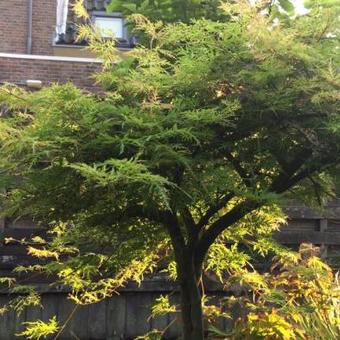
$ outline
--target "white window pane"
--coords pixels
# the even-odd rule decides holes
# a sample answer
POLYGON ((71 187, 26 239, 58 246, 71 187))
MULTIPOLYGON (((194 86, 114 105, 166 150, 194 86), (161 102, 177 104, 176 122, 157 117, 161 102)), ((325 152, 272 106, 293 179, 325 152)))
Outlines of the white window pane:
POLYGON ((103 38, 104 37, 109 37, 113 34, 116 38, 123 38, 123 19, 121 18, 100 17, 99 17, 95 17, 95 25, 101 30, 103 38))

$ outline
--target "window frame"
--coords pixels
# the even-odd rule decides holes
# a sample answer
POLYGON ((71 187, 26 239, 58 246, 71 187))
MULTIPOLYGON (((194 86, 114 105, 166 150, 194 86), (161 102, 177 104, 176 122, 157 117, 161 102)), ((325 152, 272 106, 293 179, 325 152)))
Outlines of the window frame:
POLYGON ((117 37, 118 43, 118 47, 119 45, 119 41, 123 41, 127 43, 129 43, 129 38, 128 31, 126 26, 126 22, 123 17, 122 13, 116 12, 110 12, 110 13, 103 11, 92 11, 91 14, 91 20, 95 26, 96 18, 119 19, 122 21, 122 37, 117 37))

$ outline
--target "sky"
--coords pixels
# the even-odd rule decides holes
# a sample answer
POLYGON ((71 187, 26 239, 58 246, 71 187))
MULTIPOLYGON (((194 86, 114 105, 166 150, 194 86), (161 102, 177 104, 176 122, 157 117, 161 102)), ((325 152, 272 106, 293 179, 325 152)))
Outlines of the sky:
POLYGON ((292 2, 293 2, 296 9, 297 14, 304 14, 308 12, 308 10, 304 7, 303 2, 303 0, 292 0, 292 2))

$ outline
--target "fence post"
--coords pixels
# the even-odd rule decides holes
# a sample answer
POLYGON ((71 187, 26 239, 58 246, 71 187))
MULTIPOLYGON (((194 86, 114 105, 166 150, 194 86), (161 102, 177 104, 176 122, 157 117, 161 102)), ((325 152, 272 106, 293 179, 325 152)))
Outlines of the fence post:
MULTIPOLYGON (((323 233, 327 231, 328 225, 328 220, 326 219, 320 219, 319 222, 319 229, 320 233, 323 233)), ((328 249, 328 245, 327 245, 323 243, 320 246, 320 255, 322 258, 326 258, 327 257, 328 249)))

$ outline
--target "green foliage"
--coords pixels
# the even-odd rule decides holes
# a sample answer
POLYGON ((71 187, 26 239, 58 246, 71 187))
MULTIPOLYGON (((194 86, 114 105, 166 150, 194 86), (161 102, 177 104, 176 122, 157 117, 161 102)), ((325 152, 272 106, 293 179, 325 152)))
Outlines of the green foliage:
MULTIPOLYGON (((273 264, 271 272, 261 276, 261 285, 255 284, 257 278, 251 283, 248 279, 246 287, 243 285, 245 293, 238 301, 248 310, 247 315, 237 320, 235 328, 229 335, 231 339, 279 339, 283 340, 296 339, 338 339, 340 335, 340 316, 339 312, 340 292, 338 277, 333 275, 332 270, 317 257, 318 249, 304 243, 300 248, 299 254, 291 258, 277 256, 273 264)), ((212 327, 212 331, 220 335, 224 333, 212 327)), ((244 282, 240 276, 240 283, 244 282)))
MULTIPOLYGON (((136 28, 147 36, 146 44, 136 48, 117 64, 112 64, 119 58, 112 41, 102 41, 90 28, 84 28, 80 33, 91 41, 91 47, 104 61, 103 70, 96 77, 103 86, 102 93, 86 93, 69 84, 51 86, 32 93, 10 85, 1 86, 0 100, 3 111, 0 122, 0 149, 1 187, 11 189, 1 194, 2 213, 12 217, 29 216, 49 230, 50 240, 36 239, 29 249, 33 256, 52 261, 19 270, 29 273, 37 271, 57 275, 58 281, 71 287, 70 298, 79 304, 94 303, 112 295, 129 280, 141 282, 145 274, 163 268, 184 285, 200 285, 202 272, 228 284, 241 283, 273 300, 267 277, 256 271, 257 260, 276 255, 283 259, 297 263, 296 255, 277 245, 270 236, 285 219, 278 207, 292 192, 308 198, 316 196, 320 203, 327 196, 339 177, 340 145, 338 99, 338 59, 330 57, 337 48, 337 19, 326 9, 314 9, 309 16, 281 19, 278 26, 275 14, 264 15, 259 6, 250 6, 245 0, 233 3, 223 3, 221 9, 227 19, 218 21, 202 18, 186 23, 165 24, 158 20, 154 22, 139 14, 131 17, 136 28)), ((280 332, 289 320, 269 314, 267 318, 259 321, 256 309, 253 322, 274 323, 272 332, 280 332)), ((219 314, 218 309, 203 307, 211 321, 219 314)), ((314 278, 308 267, 298 266, 304 277, 314 278)), ((196 300, 202 299, 197 288, 196 300)), ((198 309, 201 303, 192 301, 198 309)))
MULTIPOLYGON (((222 1, 218 0, 130 0, 126 1, 120 0, 111 0, 110 4, 107 9, 111 12, 120 12, 125 15, 129 15, 138 13, 151 19, 152 20, 161 20, 165 22, 190 22, 191 20, 205 18, 216 21, 219 20, 225 20, 227 17, 221 8, 222 1)), ((273 11, 277 11, 282 10, 291 15, 294 13, 294 6, 292 1, 286 0, 278 0, 276 1, 256 1, 254 5, 257 4, 258 10, 273 11)))
POLYGON ((151 317, 155 318, 154 317, 166 314, 175 312, 176 310, 175 306, 172 306, 169 301, 169 297, 167 296, 162 296, 162 295, 158 298, 157 298, 152 306, 152 312, 151 317))
POLYGON ((161 340, 162 338, 162 332, 161 332, 157 330, 153 330, 142 336, 138 336, 135 340, 161 340))
POLYGON ((139 13, 153 20, 162 20, 168 22, 180 21, 187 22, 191 19, 205 17, 216 20, 221 17, 221 12, 219 9, 220 1, 216 0, 207 0, 209 1, 197 0, 135 0, 124 1, 118 0, 112 0, 108 8, 109 11, 118 11, 127 15, 139 13))
POLYGON ((36 340, 42 339, 40 338, 48 336, 55 334, 58 330, 58 324, 56 318, 55 316, 47 322, 39 321, 41 320, 30 322, 26 322, 25 325, 27 326, 25 330, 19 334, 17 335, 19 336, 23 336, 27 339, 36 340))
POLYGON ((10 287, 16 283, 16 279, 12 277, 1 277, 0 280, 0 284, 4 285, 8 285, 6 286, 10 287))
POLYGON ((12 310, 13 310, 19 315, 25 311, 26 307, 31 306, 41 306, 41 298, 40 294, 36 291, 35 287, 28 285, 23 285, 17 284, 10 287, 9 292, 16 297, 10 299, 8 303, 0 307, 0 315, 2 315, 12 310))

